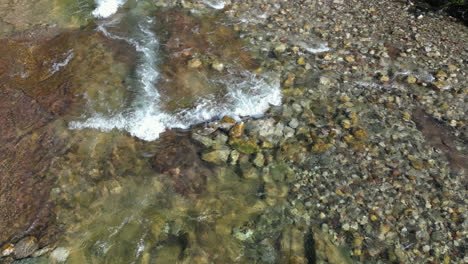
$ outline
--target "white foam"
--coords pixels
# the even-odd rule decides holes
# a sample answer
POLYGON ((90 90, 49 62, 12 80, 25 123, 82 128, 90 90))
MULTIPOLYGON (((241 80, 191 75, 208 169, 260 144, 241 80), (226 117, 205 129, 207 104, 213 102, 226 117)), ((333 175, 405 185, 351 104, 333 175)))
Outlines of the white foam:
POLYGON ((309 45, 304 42, 298 42, 297 44, 301 47, 305 49, 307 51, 313 54, 316 54, 325 52, 330 51, 330 49, 327 45, 323 43, 319 43, 314 45, 309 45))
POLYGON ((70 122, 70 128, 75 129, 93 128, 108 132, 114 129, 129 132, 131 135, 147 141, 151 141, 159 138, 159 135, 167 129, 176 128, 186 129, 193 125, 215 119, 227 115, 236 118, 248 116, 258 116, 263 114, 272 105, 280 105, 282 99, 279 83, 279 78, 274 78, 270 81, 257 77, 250 73, 243 73, 246 75, 241 78, 248 78, 240 82, 236 83, 237 77, 227 80, 228 90, 224 98, 204 98, 199 100, 192 109, 184 109, 176 113, 172 114, 161 112, 156 104, 145 105, 145 107, 140 108, 129 114, 118 114, 112 117, 107 117, 103 115, 97 115, 80 122, 70 122))
POLYGON ((106 18, 116 13, 120 7, 124 4, 125 4, 126 0, 95 0, 97 6, 95 10, 92 12, 93 16, 100 18, 106 18))
POLYGON ((219 9, 217 10, 223 9, 225 8, 226 2, 222 0, 205 0, 204 3, 210 7, 214 9, 219 9))
POLYGON ((176 128, 186 129, 193 125, 215 119, 227 115, 236 118, 247 116, 257 116, 262 114, 272 105, 281 105, 281 94, 279 76, 269 76, 259 77, 248 71, 231 75, 218 80, 211 80, 226 87, 226 94, 221 97, 209 96, 199 99, 191 109, 182 109, 174 113, 168 113, 161 110, 160 94, 154 85, 159 77, 156 65, 158 61, 158 42, 156 37, 150 29, 152 25, 152 21, 148 19, 140 23, 135 38, 117 36, 107 31, 104 24, 98 27, 107 37, 126 41, 133 46, 140 54, 141 62, 137 69, 137 75, 139 80, 138 95, 130 109, 122 109, 122 111, 111 116, 100 113, 93 113, 82 121, 74 121, 69 124, 70 128, 75 129, 91 128, 109 132, 114 129, 129 132, 131 135, 147 141, 151 141, 157 139, 161 133, 167 129, 176 128))
POLYGON ((64 61, 55 63, 52 66, 51 73, 54 74, 59 71, 62 67, 64 67, 73 59, 74 55, 72 49, 65 54, 67 56, 64 61))

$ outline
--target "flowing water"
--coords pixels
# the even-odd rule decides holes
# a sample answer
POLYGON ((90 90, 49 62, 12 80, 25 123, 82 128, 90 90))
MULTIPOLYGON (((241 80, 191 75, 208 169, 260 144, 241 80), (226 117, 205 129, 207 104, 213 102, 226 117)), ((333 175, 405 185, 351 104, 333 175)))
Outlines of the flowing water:
MULTIPOLYGON (((37 263, 61 262, 72 263, 278 263, 294 250, 281 241, 291 222, 285 205, 289 182, 294 178, 289 168, 282 163, 259 169, 251 165, 246 155, 240 166, 216 166, 203 161, 199 154, 201 149, 185 130, 195 125, 227 116, 237 119, 260 116, 270 107, 281 103, 279 79, 273 71, 264 70, 247 45, 225 22, 216 11, 225 7, 224 1, 205 1, 201 10, 157 7, 152 1, 98 0, 94 1, 58 2, 64 12, 56 27, 93 24, 75 33, 61 33, 37 51, 37 55, 25 53, 21 56, 41 66, 39 74, 32 69, 15 68, 10 75, 17 83, 28 85, 38 80, 46 83, 40 93, 50 94, 48 83, 66 82, 65 95, 71 90, 80 102, 62 119, 53 122, 51 126, 67 142, 56 146, 67 151, 54 160, 47 174, 56 177, 56 184, 49 194, 55 209, 59 240, 55 244, 59 248, 51 256, 33 259, 37 263), (36 62, 37 57, 44 57, 44 62, 36 62)), ((66 108, 58 108, 52 103, 53 112, 64 113, 66 108)))
MULTIPOLYGON (((282 103, 277 77, 270 73, 255 75, 243 62, 235 61, 234 56, 251 56, 240 50, 245 49, 243 41, 235 40, 232 47, 218 47, 219 38, 227 37, 232 39, 230 31, 220 32, 221 37, 209 36, 219 28, 223 28, 222 21, 208 13, 198 17, 182 10, 158 11, 147 7, 150 2, 140 1, 127 3, 122 0, 98 0, 92 14, 97 25, 96 30, 110 40, 127 46, 136 57, 133 73, 125 77, 125 95, 111 105, 108 97, 113 97, 112 90, 97 96, 86 96, 86 107, 82 116, 69 122, 69 128, 76 130, 91 129, 90 134, 100 134, 98 138, 89 139, 85 136, 83 140, 114 152, 131 147, 125 155, 133 156, 130 160, 111 162, 113 173, 98 163, 87 166, 86 170, 96 170, 97 184, 83 183, 83 179, 70 179, 70 175, 79 174, 79 169, 74 170, 74 165, 90 155, 105 163, 106 152, 94 153, 96 149, 79 150, 70 160, 75 160, 59 168, 56 174, 69 176, 60 177, 61 189, 56 189, 59 206, 74 208, 69 211, 63 209, 59 217, 67 226, 63 246, 71 251, 67 263, 243 263, 254 256, 248 251, 255 251, 251 230, 244 226, 268 207, 282 209, 276 194, 260 200, 265 182, 259 178, 247 180, 232 168, 209 167, 201 161, 185 135, 168 136, 157 143, 142 143, 136 140, 98 133, 120 130, 145 141, 155 141, 166 130, 176 128, 186 129, 193 125, 227 116, 238 118, 260 115, 271 106, 282 103), (207 56, 223 65, 223 69, 214 70, 208 64, 193 70, 187 67, 187 57, 198 57, 205 63, 207 56), (158 152, 170 152, 173 148, 177 155, 184 155, 185 163, 181 164, 170 156, 146 158, 158 152), (77 191, 75 187, 80 182, 89 189, 77 191), (203 38, 209 38, 215 45, 205 42, 203 38), (177 170, 168 172, 163 166, 177 170), (175 19, 165 24, 163 19, 175 19), (113 174, 110 178, 100 175, 113 174), (74 192, 76 197, 67 197, 74 192)), ((207 2, 208 6, 215 9, 223 8, 222 2, 207 2)), ((280 188, 281 198, 287 193, 286 186, 271 185, 273 189, 280 188)), ((84 149, 82 141, 75 146, 84 149)), ((64 66, 66 61, 54 67, 64 66)))
MULTIPOLYGON (((183 73, 176 77, 183 87, 177 86, 168 89, 190 89, 189 94, 175 93, 176 98, 171 98, 171 94, 165 96, 159 87, 166 77, 161 75, 158 68, 164 55, 156 28, 161 27, 159 19, 154 13, 145 9, 146 3, 141 1, 133 4, 128 4, 127 11, 114 15, 120 6, 124 5, 126 1, 98 1, 93 14, 97 19, 97 29, 110 39, 125 42, 137 52, 138 64, 130 85, 127 87, 133 98, 122 103, 122 107, 114 110, 110 113, 104 113, 90 107, 87 114, 80 120, 69 123, 72 129, 92 128, 107 131, 114 129, 127 131, 132 135, 148 141, 157 139, 160 133, 168 129, 175 128, 185 129, 193 125, 228 115, 236 118, 259 115, 268 109, 270 105, 278 105, 282 102, 278 79, 270 74, 265 74, 258 76, 236 65, 236 61, 226 61, 225 72, 216 76, 210 73, 196 72, 183 73), (192 103, 169 109, 165 109, 165 103, 175 101, 182 101, 189 96, 192 103), (216 93, 206 93, 200 90, 212 91, 223 90, 216 93), (204 87, 197 88, 197 84, 204 87)), ((194 52, 209 53, 211 49, 219 49, 219 47, 211 47, 209 43, 196 43, 200 46, 193 47, 187 44, 185 49, 178 49, 169 56, 179 56, 178 52, 188 51, 192 57, 194 52)), ((201 23, 194 21, 194 25, 182 25, 192 27, 190 34, 200 34, 202 38, 209 38, 207 32, 195 32, 200 30, 204 31, 211 30, 215 33, 215 21, 207 28, 201 23)), ((208 5, 218 9, 220 4, 208 3, 208 5)), ((171 34, 178 35, 177 30, 171 34)), ((221 51, 220 56, 227 55, 221 51)), ((180 19, 187 19, 180 15, 180 19)), ((93 105, 92 100, 88 105, 93 105)), ((192 39, 198 40, 196 36, 192 39)), ((234 49, 239 47, 230 47, 234 49)))

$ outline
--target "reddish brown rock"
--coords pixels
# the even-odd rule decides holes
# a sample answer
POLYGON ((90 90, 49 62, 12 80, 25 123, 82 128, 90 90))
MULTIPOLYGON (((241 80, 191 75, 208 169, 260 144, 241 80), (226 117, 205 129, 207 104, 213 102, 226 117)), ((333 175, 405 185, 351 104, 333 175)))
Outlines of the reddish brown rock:
POLYGON ((428 143, 434 147, 440 150, 445 154, 447 158, 451 168, 453 171, 463 175, 468 175, 468 157, 459 152, 455 146, 456 137, 452 133, 449 127, 445 126, 438 122, 434 118, 429 115, 421 108, 417 108, 414 112, 412 116, 414 122, 416 123, 417 127, 422 133, 425 137, 428 143))
POLYGON ((206 163, 201 160, 199 153, 199 149, 187 136, 176 135, 176 133, 172 131, 168 131, 161 136, 160 147, 153 159, 152 165, 155 170, 168 176, 170 179, 171 184, 176 192, 184 195, 199 194, 204 190, 207 177, 211 176, 212 172, 206 163))
POLYGON ((64 144, 63 139, 55 135, 54 128, 47 125, 53 120, 53 116, 34 99, 17 90, 6 89, 0 91, 0 116, 5 117, 0 119, 0 183, 0 241, 18 238, 27 234, 39 234, 48 228, 54 216, 48 198, 53 178, 45 174, 51 160, 62 153, 64 144))
POLYGON ((15 242, 24 237, 31 235, 39 238, 39 244, 43 245, 51 242, 58 231, 55 220, 53 205, 49 200, 49 194, 54 182, 54 176, 48 172, 51 163, 67 151, 67 136, 65 124, 58 119, 81 107, 81 99, 84 91, 89 85, 89 80, 93 80, 95 72, 111 72, 110 68, 116 60, 122 60, 127 57, 118 51, 124 48, 118 45, 105 47, 107 39, 93 31, 72 31, 59 34, 48 34, 27 39, 16 37, 8 39, 0 39, 0 245, 7 241, 15 242), (115 58, 111 56, 105 54, 115 54, 115 58), (115 61, 110 61, 110 56, 115 61))

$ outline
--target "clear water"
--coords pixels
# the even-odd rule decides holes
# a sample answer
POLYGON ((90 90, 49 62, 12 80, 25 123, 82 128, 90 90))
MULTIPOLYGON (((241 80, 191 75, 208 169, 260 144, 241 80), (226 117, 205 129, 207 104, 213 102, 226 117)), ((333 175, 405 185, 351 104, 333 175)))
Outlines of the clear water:
MULTIPOLYGON (((67 140, 65 155, 56 158, 47 173, 57 178, 49 198, 56 204, 55 212, 61 233, 56 244, 67 263, 305 263, 304 238, 308 232, 306 224, 291 221, 294 217, 287 204, 287 196, 295 177, 288 165, 272 162, 262 169, 252 165, 253 156, 241 155, 238 165, 216 166, 201 160, 202 148, 193 141, 186 129, 201 123, 227 116, 237 119, 262 115, 270 106, 282 104, 278 74, 263 69, 247 45, 225 22, 217 12, 225 6, 225 1, 204 1, 201 10, 164 9, 156 7, 153 1, 120 0, 78 1, 63 0, 56 9, 65 10, 58 26, 62 31, 72 26, 71 41, 66 37, 53 45, 65 46, 49 55, 43 64, 48 78, 69 77, 83 94, 84 104, 53 124, 59 136, 67 140), (186 66, 193 59, 199 59, 203 65, 195 68, 186 66), (90 30, 75 42, 72 36, 90 30), (75 26, 96 23, 79 31, 75 26), (224 65, 221 70, 214 68, 215 63, 224 65), (73 68, 72 75, 63 74, 73 68)), ((54 254, 24 261, 36 263, 55 263, 54 254)), ((19 74, 26 81, 43 75, 32 71, 19 74)))
MULTIPOLYGON (((168 129, 175 128, 185 129, 196 124, 222 117, 226 115, 236 118, 261 115, 272 105, 279 105, 281 101, 281 94, 279 86, 279 78, 270 73, 264 74, 259 76, 247 70, 235 73, 237 65, 226 65, 226 73, 215 79, 211 79, 203 85, 223 87, 225 92, 214 94, 205 94, 201 96, 195 94, 189 95, 195 103, 188 107, 176 109, 170 112, 163 110, 162 105, 164 104, 158 84, 160 77, 158 66, 162 56, 159 51, 160 45, 157 34, 153 29, 157 27, 158 19, 141 8, 145 2, 139 2, 126 6, 127 9, 119 14, 115 14, 125 2, 104 0, 96 2, 98 7, 93 11, 93 15, 97 18, 98 30, 111 39, 128 43, 138 53, 135 81, 128 88, 134 95, 134 99, 123 107, 110 114, 103 113, 91 108, 83 118, 70 123, 70 127, 74 129, 92 128, 107 131, 114 129, 126 131, 132 135, 148 141, 157 139, 160 133, 168 129)), ((218 7, 211 2, 207 2, 208 5, 218 7)), ((189 85, 193 85, 188 79, 189 85)), ((88 104, 93 105, 93 101, 88 104)))

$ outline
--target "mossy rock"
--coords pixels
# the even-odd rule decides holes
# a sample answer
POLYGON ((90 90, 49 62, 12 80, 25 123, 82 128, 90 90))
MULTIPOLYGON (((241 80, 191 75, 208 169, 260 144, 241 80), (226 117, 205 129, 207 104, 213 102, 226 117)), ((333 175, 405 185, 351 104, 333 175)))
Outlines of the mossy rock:
POLYGON ((237 139, 233 139, 228 143, 232 146, 231 147, 238 151, 242 153, 248 154, 252 154, 256 153, 260 151, 260 148, 255 142, 251 141, 246 141, 241 139, 235 138, 237 139))

